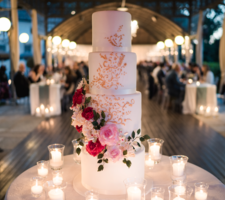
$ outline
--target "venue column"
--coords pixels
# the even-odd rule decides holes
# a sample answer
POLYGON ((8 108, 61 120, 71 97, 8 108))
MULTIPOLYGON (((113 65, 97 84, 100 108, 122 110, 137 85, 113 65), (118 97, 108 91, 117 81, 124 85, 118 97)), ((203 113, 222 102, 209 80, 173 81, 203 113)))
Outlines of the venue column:
POLYGON ((201 67, 203 63, 203 11, 199 11, 199 18, 198 22, 197 33, 196 38, 198 42, 196 49, 196 63, 200 65, 201 67))
POLYGON ((40 64, 41 64, 41 57, 40 42, 38 34, 38 26, 37 15, 37 11, 34 9, 33 8, 31 12, 32 20, 32 27, 33 43, 33 53, 34 63, 35 65, 40 64))
POLYGON ((46 41, 46 53, 47 53, 46 57, 47 61, 46 59, 47 66, 52 66, 52 44, 51 37, 49 37, 46 41))
POLYGON ((12 28, 10 30, 9 34, 10 52, 11 60, 11 64, 13 68, 10 69, 13 69, 15 73, 18 69, 19 61, 19 43, 18 26, 18 15, 17 4, 17 0, 11 0, 11 12, 12 28))

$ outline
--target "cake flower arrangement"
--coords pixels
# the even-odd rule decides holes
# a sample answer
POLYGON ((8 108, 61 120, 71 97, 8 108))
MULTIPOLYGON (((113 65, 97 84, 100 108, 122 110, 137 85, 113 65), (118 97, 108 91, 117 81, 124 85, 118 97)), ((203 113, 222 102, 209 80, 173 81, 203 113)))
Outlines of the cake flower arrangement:
MULTIPOLYGON (((107 114, 102 109, 101 113, 96 112, 94 108, 90 106, 92 99, 86 95, 89 91, 89 86, 88 82, 84 79, 82 79, 77 88, 73 97, 73 103, 71 109, 73 111, 72 120, 72 124, 81 135, 77 140, 80 146, 83 146, 90 155, 97 158, 99 164, 98 171, 102 171, 104 168, 104 164, 110 162, 114 162, 121 161, 129 167, 133 164, 131 162, 128 157, 135 157, 135 152, 137 148, 141 147, 140 141, 142 142, 149 139, 149 135, 141 136, 141 130, 133 131, 131 134, 121 129, 118 129, 116 124, 111 123, 107 123, 107 114)), ((75 152, 79 155, 81 152, 81 148, 78 147, 75 152)))

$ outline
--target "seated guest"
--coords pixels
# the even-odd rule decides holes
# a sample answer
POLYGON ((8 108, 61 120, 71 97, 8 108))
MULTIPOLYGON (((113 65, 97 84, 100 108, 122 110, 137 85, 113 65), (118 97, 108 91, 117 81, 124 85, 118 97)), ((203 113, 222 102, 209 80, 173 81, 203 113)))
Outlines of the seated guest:
POLYGON ((26 70, 24 63, 20 63, 19 65, 19 69, 17 73, 15 74, 14 79, 14 83, 16 90, 17 97, 20 98, 29 96, 29 83, 28 79, 24 76, 24 73, 26 70))
POLYGON ((66 78, 64 82, 64 85, 67 92, 70 88, 74 81, 74 77, 72 76, 72 72, 70 68, 71 67, 66 66, 64 69, 64 71, 66 78))
POLYGON ((46 70, 46 75, 48 76, 52 76, 54 73, 53 66, 48 66, 46 70))
POLYGON ((174 63, 172 67, 172 69, 169 73, 166 78, 166 86, 168 90, 168 94, 172 97, 176 98, 180 98, 182 94, 182 91, 184 91, 185 84, 180 81, 179 78, 180 68, 179 64, 175 63, 174 63))
POLYGON ((196 82, 198 80, 201 80, 202 75, 202 71, 200 66, 198 64, 194 63, 192 66, 191 71, 194 75, 195 74, 196 78, 196 82))
POLYGON ((161 91, 163 90, 163 85, 165 85, 166 70, 166 65, 165 67, 164 63, 161 63, 160 66, 162 68, 158 71, 157 76, 159 86, 161 91))
POLYGON ((45 69, 43 65, 39 64, 37 65, 36 65, 32 71, 30 71, 28 79, 30 83, 35 83, 39 82, 44 78, 43 76, 45 69))
POLYGON ((73 66, 74 74, 75 72, 77 82, 79 82, 82 78, 82 73, 81 73, 78 65, 76 61, 73 66))
POLYGON ((80 66, 83 71, 85 78, 87 78, 89 74, 89 69, 87 65, 82 61, 81 61, 79 65, 80 65, 80 66))
POLYGON ((1 66, 0 71, 0 100, 4 99, 4 100, 8 99, 10 95, 9 94, 8 80, 7 76, 5 72, 6 72, 6 68, 5 66, 1 66))
POLYGON ((210 84, 214 84, 214 75, 210 69, 208 65, 203 65, 202 68, 203 75, 201 79, 202 81, 210 84))

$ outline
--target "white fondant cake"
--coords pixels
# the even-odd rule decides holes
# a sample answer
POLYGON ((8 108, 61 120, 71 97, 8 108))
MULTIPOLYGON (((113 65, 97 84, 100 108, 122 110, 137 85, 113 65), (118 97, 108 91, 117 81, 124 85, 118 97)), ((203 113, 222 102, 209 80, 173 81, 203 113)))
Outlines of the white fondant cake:
MULTIPOLYGON (((124 158, 130 160, 132 164, 129 169, 121 157, 115 162, 109 159, 108 163, 104 163, 104 170, 97 171, 99 164, 99 157, 91 155, 83 148, 81 155, 81 177, 83 186, 90 190, 98 191, 99 193, 111 195, 120 195, 126 193, 124 182, 125 178, 137 177, 144 178, 144 168, 145 150, 143 146, 135 151, 136 147, 130 145, 128 138, 132 132, 141 128, 141 93, 136 91, 136 55, 130 52, 131 48, 131 16, 128 12, 110 11, 101 11, 93 14, 92 18, 93 48, 94 52, 89 54, 89 92, 86 93, 86 98, 91 96, 88 110, 92 108, 98 113, 104 111, 105 115, 104 120, 107 125, 112 124, 117 127, 121 134, 125 134, 113 146, 117 152, 123 152, 121 149, 126 148, 131 149, 134 153, 124 158), (127 146, 120 146, 123 142, 127 146), (121 147, 119 151, 117 146, 121 147)), ((74 126, 83 124, 83 133, 85 137, 88 134, 89 139, 99 134, 98 130, 90 131, 89 128, 94 126, 90 122, 82 118, 82 124, 79 123, 79 115, 74 114, 74 126)), ((93 123, 95 127, 100 123, 101 117, 93 123)), ((105 148, 107 154, 111 146, 110 145, 105 148)), ((79 105, 75 110, 79 110, 79 105)), ((104 158, 100 162, 104 162, 104 158)))

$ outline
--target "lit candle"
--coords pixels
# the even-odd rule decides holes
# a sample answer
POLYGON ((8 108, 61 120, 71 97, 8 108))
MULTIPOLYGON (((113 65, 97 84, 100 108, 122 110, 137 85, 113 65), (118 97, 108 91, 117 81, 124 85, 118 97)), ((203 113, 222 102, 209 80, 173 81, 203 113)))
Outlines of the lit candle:
POLYGON ((44 114, 45 107, 42 103, 40 106, 40 107, 42 115, 44 114))
POLYGON ((46 82, 48 86, 49 84, 50 86, 50 80, 48 78, 46 82))
POLYGON ((217 106, 216 108, 215 106, 213 115, 216 116, 218 115, 218 110, 219 110, 217 106))
POLYGON ((40 109, 38 106, 36 109, 36 115, 37 117, 41 116, 40 109))
POLYGON ((53 181, 54 185, 58 185, 57 186, 62 184, 63 178, 57 175, 57 176, 53 178, 53 181))
POLYGON ((193 83, 193 81, 194 80, 190 79, 188 81, 189 84, 193 83))
POLYGON ((206 200, 207 198, 207 193, 202 190, 195 192, 195 199, 198 200, 206 200))
POLYGON ((60 153, 57 149, 53 151, 51 151, 52 159, 50 161, 50 165, 54 167, 58 167, 62 166, 63 162, 62 160, 62 156, 61 151, 60 153))
POLYGON ((179 197, 177 197, 172 200, 185 200, 185 199, 178 196, 179 197))
POLYGON ((160 197, 154 196, 156 197, 152 197, 151 200, 164 200, 160 197))
POLYGON ((204 113, 204 106, 202 104, 199 109, 199 113, 202 114, 204 113))
POLYGON ((210 109, 209 105, 206 109, 206 116, 210 116, 211 107, 210 109))
POLYGON ((39 170, 38 168, 38 175, 43 176, 41 177, 46 177, 48 174, 48 169, 42 166, 39 170))
POLYGON ((64 200, 64 193, 61 189, 57 188, 55 189, 53 189, 48 192, 48 197, 49 195, 50 200, 64 200))
POLYGON ((45 117, 49 117, 49 109, 47 107, 45 110, 45 117))
POLYGON ((128 199, 126 200, 141 200, 141 191, 138 187, 132 186, 133 187, 129 187, 127 190, 128 199))
POLYGON ((50 111, 52 114, 54 110, 52 106, 50 107, 50 111))
POLYGON ((157 160, 161 159, 160 146, 155 143, 153 143, 155 144, 150 147, 151 155, 153 160, 157 160))
POLYGON ((178 177, 183 176, 185 167, 185 164, 182 162, 178 163, 175 163, 172 165, 173 169, 173 175, 178 177))
POLYGON ((38 186, 38 182, 36 179, 36 185, 32 186, 31 188, 31 192, 36 195, 40 195, 42 193, 43 189, 43 187, 39 185, 38 186))
POLYGON ((186 188, 183 186, 178 186, 174 188, 175 190, 176 195, 177 194, 184 195, 186 192, 186 188))
POLYGON ((55 83, 54 79, 51 79, 51 84, 54 84, 55 83))
POLYGON ((150 156, 148 160, 145 160, 145 164, 149 167, 153 167, 154 166, 154 162, 151 158, 150 156))
POLYGON ((196 86, 200 86, 200 82, 198 80, 196 83, 196 86))

